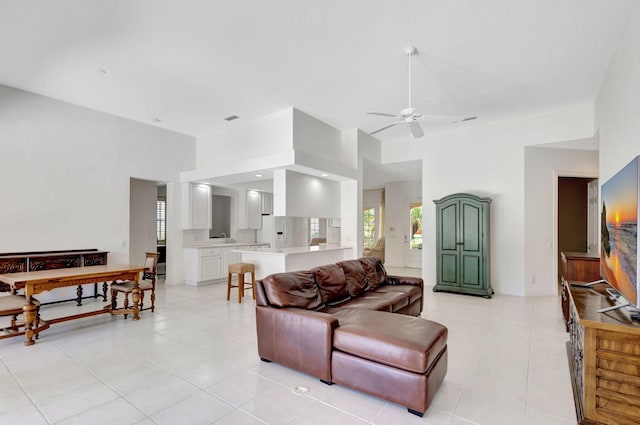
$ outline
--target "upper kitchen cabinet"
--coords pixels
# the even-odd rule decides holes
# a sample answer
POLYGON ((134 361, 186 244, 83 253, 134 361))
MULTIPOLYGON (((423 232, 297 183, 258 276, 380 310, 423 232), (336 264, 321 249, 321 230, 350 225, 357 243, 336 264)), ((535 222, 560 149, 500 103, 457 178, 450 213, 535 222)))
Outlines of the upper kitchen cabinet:
POLYGON ((272 215, 273 213, 273 194, 268 192, 260 192, 261 196, 261 215, 272 215))
POLYGON ((262 192, 251 190, 244 191, 240 191, 238 198, 238 229, 258 229, 262 227, 261 213, 262 205, 262 192))
POLYGON ((246 210, 247 216, 247 227, 250 229, 257 229, 261 228, 261 192, 250 190, 247 193, 247 206, 246 210))
POLYGON ((183 229, 209 229, 211 226, 211 186, 203 184, 183 183, 183 229))

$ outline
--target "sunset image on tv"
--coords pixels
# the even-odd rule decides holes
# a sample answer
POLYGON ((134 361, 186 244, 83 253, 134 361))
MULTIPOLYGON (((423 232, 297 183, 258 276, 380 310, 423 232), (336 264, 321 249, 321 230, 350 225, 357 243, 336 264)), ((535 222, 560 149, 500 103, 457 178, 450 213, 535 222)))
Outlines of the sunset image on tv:
POLYGON ((607 281, 621 292, 624 297, 634 305, 638 303, 637 294, 637 232, 638 210, 638 157, 637 157, 603 185, 601 193, 602 199, 601 254, 603 268, 607 281))

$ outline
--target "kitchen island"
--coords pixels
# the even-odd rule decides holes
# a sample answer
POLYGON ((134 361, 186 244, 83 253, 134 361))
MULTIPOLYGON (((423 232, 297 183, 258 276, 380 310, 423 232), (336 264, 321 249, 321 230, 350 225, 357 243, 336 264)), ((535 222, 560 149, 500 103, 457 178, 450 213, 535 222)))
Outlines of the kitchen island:
POLYGON ((256 279, 261 279, 271 274, 276 273, 303 270, 308 270, 314 267, 354 258, 352 247, 347 247, 339 245, 327 245, 325 246, 310 246, 286 248, 281 249, 257 247, 253 248, 239 248, 234 251, 240 254, 242 263, 250 263, 254 264, 256 268, 255 275, 256 279))

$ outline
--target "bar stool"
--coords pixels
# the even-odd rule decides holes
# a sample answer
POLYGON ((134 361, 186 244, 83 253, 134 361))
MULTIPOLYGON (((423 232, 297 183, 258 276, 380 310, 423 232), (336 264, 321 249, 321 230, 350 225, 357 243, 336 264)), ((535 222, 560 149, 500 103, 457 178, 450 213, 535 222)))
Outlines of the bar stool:
POLYGON ((231 288, 238 288, 238 303, 242 303, 242 298, 246 289, 251 289, 253 294, 253 299, 256 299, 255 290, 255 265, 248 263, 234 263, 228 265, 228 275, 227 298, 228 301, 230 297, 231 288), (251 278, 250 287, 245 287, 245 273, 251 272, 251 278), (238 274, 238 285, 232 285, 232 274, 238 274))

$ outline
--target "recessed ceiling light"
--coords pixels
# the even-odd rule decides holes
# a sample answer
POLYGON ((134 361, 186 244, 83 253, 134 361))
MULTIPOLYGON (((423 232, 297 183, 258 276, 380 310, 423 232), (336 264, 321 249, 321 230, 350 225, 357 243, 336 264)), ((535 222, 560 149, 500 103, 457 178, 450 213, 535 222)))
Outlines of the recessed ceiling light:
POLYGON ((157 123, 163 122, 158 118, 156 117, 153 117, 152 120, 152 122, 157 123))
POLYGON ((319 176, 323 177, 327 177, 330 175, 327 173, 323 173, 319 176))
POLYGON ((235 115, 232 115, 227 117, 223 119, 227 121, 232 121, 238 119, 239 119, 239 117, 235 115))
POLYGON ((95 73, 96 72, 100 74, 103 74, 104 75, 108 73, 107 69, 103 68, 99 68, 95 69, 95 73))
POLYGON ((263 174, 256 174, 253 176, 258 177, 263 177, 263 174))

